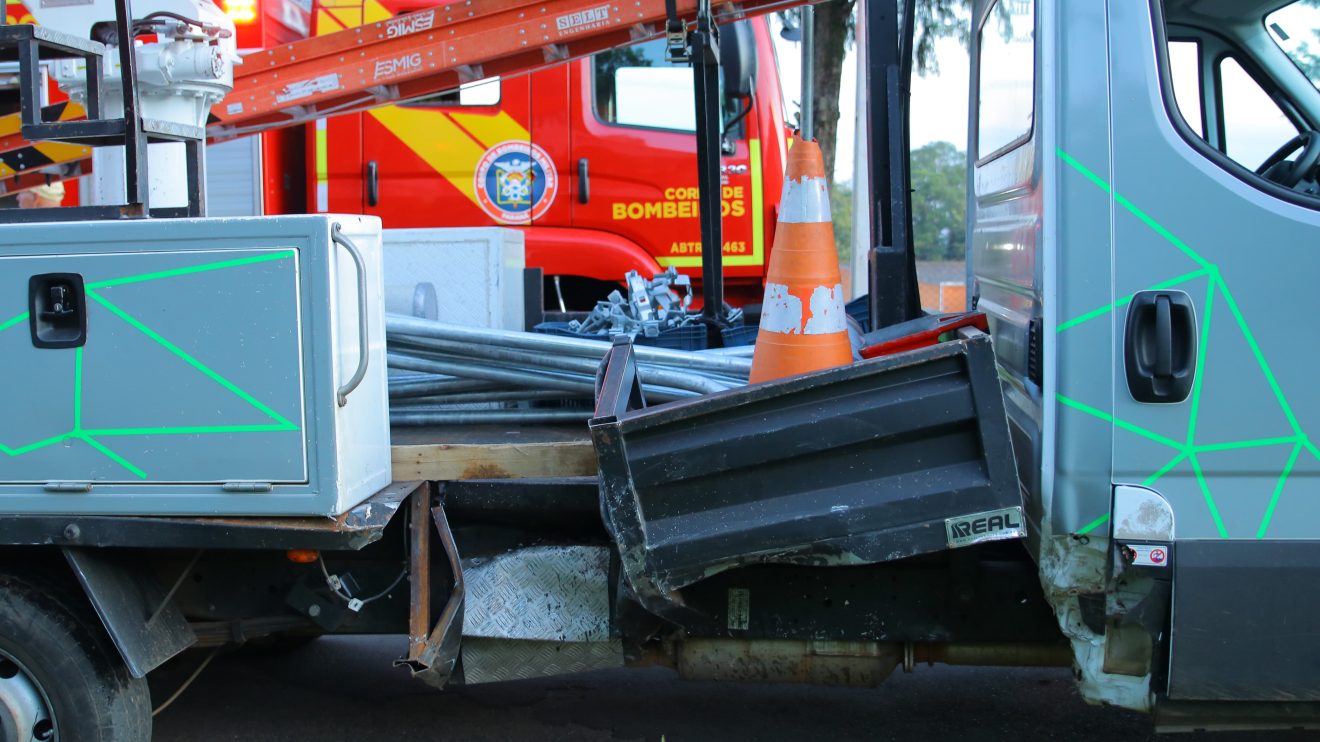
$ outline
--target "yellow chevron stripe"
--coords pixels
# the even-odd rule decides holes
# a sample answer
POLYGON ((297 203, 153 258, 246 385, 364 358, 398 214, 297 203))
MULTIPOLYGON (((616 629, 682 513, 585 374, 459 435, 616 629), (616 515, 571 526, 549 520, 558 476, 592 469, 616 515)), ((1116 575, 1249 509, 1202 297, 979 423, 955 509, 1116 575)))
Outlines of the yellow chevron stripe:
POLYGON ((488 149, 504 141, 530 141, 530 133, 508 113, 501 111, 494 116, 454 112, 449 116, 488 149))
POLYGON ((75 144, 60 142, 38 142, 33 145, 38 151, 56 163, 60 163, 82 159, 91 155, 91 148, 75 144))
POLYGON ((7 137, 19 133, 21 126, 21 121, 19 112, 0 117, 0 137, 7 137))
POLYGON ((378 0, 367 0, 363 3, 319 4, 315 26, 317 36, 324 35, 342 30, 380 21, 393 16, 378 0), (326 15, 332 22, 327 22, 326 15))
POLYGON ((462 129, 439 110, 409 107, 390 106, 371 110, 368 113, 411 149, 456 189, 476 205, 472 170, 484 152, 483 148, 463 133, 462 129))
MULTIPOLYGON (((19 133, 21 126, 21 118, 18 112, 4 116, 0 116, 0 137, 8 136, 19 133)), ((73 119, 80 119, 85 117, 85 111, 81 106, 70 102, 62 111, 58 121, 65 121, 73 119)))

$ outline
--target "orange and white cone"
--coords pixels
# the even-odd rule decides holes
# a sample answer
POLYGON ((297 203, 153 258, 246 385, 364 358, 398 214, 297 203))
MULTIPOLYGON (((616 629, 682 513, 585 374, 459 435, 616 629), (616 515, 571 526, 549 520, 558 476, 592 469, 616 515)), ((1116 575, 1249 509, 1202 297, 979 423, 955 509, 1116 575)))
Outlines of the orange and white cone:
POLYGON ((853 360, 831 219, 828 190, 820 148, 816 142, 796 138, 789 152, 777 229, 770 261, 759 329, 749 381, 755 383, 847 364, 853 360))

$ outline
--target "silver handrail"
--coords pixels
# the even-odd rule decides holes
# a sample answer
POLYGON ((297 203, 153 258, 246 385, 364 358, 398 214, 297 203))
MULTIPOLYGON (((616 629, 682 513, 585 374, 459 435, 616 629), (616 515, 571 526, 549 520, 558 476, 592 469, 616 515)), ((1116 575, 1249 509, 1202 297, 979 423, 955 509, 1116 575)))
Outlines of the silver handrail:
POLYGON ((337 390, 337 400, 340 407, 347 405, 347 396, 358 387, 364 378, 368 368, 369 356, 369 349, 367 305, 367 279, 365 262, 359 250, 348 237, 341 232, 341 225, 337 222, 332 224, 331 237, 335 243, 345 248, 353 258, 357 270, 359 337, 359 359, 357 367, 351 378, 337 390))

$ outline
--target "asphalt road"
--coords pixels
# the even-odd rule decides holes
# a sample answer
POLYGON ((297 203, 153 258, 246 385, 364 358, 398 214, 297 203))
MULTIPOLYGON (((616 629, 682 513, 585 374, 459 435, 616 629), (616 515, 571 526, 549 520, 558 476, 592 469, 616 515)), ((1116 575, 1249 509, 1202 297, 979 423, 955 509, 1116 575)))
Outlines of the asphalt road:
MULTIPOLYGON (((686 682, 664 669, 619 670, 541 680, 470 687, 439 693, 390 665, 407 647, 403 637, 337 637, 276 657, 218 656, 186 693, 156 719, 156 741, 165 742, 312 740, 316 742, 422 740, 545 741, 550 740, 825 740, 829 742, 898 740, 1049 740, 1127 742, 1156 739, 1145 715, 1087 706, 1077 695, 1067 670, 923 667, 911 674, 896 673, 879 689, 822 688, 809 686, 686 682)), ((190 654, 177 659, 153 676, 153 694, 158 702, 170 694, 204 656, 190 654)), ((1298 733, 1236 734, 1166 736, 1165 742, 1315 739, 1298 733)))

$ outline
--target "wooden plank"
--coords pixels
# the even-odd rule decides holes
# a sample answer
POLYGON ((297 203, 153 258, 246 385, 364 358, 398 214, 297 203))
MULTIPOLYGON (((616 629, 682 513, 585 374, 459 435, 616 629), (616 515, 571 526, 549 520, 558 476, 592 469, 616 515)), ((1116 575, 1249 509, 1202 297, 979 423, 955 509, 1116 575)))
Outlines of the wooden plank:
POLYGON ((435 443, 393 446, 393 476, 397 479, 414 479, 440 481, 451 481, 475 479, 540 478, 586 476, 596 476, 596 460, 593 446, 586 440, 541 443, 487 443, 469 444, 435 443))

